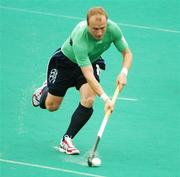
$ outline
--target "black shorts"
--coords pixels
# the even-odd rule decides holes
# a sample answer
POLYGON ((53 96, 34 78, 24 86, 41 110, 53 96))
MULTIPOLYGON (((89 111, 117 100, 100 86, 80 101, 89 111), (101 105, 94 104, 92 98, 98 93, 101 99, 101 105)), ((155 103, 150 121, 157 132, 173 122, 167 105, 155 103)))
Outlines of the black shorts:
MULTIPOLYGON (((81 86, 87 82, 79 66, 66 57, 61 51, 62 50, 57 50, 50 60, 48 65, 47 82, 49 90, 49 93, 56 96, 64 97, 68 88, 72 87, 76 87, 77 90, 79 90, 81 86)), ((100 57, 96 62, 92 64, 94 72, 94 75, 98 82, 100 82, 99 75, 100 71, 100 67, 101 69, 105 69, 105 65, 104 60, 100 57)))

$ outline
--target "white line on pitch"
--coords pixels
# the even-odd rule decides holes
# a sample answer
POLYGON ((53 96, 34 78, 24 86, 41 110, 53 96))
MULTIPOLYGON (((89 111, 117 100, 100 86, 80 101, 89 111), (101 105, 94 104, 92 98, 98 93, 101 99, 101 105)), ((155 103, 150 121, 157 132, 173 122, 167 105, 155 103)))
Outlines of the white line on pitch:
POLYGON ((151 30, 165 32, 176 33, 180 33, 180 31, 177 30, 167 29, 156 27, 147 26, 139 25, 131 24, 121 23, 117 23, 121 26, 125 26, 133 28, 138 28, 142 29, 151 30))
POLYGON ((37 11, 24 9, 20 8, 8 7, 4 6, 0 6, 1 9, 12 10, 21 12, 35 14, 40 15, 51 16, 64 18, 73 19, 82 20, 83 18, 73 16, 69 16, 58 14, 43 12, 37 11))
MULTIPOLYGON (((134 98, 121 97, 118 97, 117 100, 132 101, 138 101, 138 99, 134 98)), ((112 98, 111 96, 110 98, 112 98)))
MULTIPOLYGON (((30 10, 19 8, 12 7, 2 6, 0 4, 0 8, 2 9, 11 10, 27 13, 42 15, 51 16, 65 18, 70 19, 81 20, 85 18, 72 16, 58 14, 43 12, 38 11, 30 10)), ((131 24, 121 23, 117 23, 120 24, 122 26, 128 26, 126 27, 136 28, 148 30, 160 31, 163 32, 176 33, 180 34, 180 31, 179 30, 167 29, 155 27, 147 26, 139 25, 131 24)))
POLYGON ((81 172, 70 170, 65 169, 61 168, 59 168, 47 166, 36 164, 29 163, 16 161, 12 160, 0 159, 0 163, 1 162, 12 164, 24 166, 26 166, 38 168, 51 170, 64 172, 67 173, 75 174, 83 176, 98 177, 106 177, 104 176, 98 175, 87 173, 81 172))

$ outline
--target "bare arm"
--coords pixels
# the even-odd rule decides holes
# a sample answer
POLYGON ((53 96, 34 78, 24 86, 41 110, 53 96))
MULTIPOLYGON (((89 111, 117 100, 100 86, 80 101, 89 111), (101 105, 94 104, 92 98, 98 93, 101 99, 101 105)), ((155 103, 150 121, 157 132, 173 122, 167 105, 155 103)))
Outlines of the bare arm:
POLYGON ((127 83, 127 77, 128 71, 130 68, 132 64, 132 54, 130 50, 131 49, 127 49, 122 52, 123 57, 122 68, 120 73, 117 78, 117 82, 116 80, 117 85, 119 84, 126 85, 127 83))
POLYGON ((122 67, 124 67, 128 69, 129 70, 132 64, 132 54, 130 49, 127 49, 122 52, 123 58, 123 62, 122 67))
POLYGON ((82 72, 91 88, 92 88, 97 95, 100 96, 104 93, 104 91, 100 84, 99 83, 96 79, 93 73, 93 69, 91 65, 89 66, 81 67, 82 72))
POLYGON ((106 113, 109 108, 112 112, 114 108, 114 104, 113 103, 109 98, 104 91, 102 87, 99 83, 94 76, 93 71, 93 69, 91 65, 89 66, 81 67, 82 72, 91 88, 92 88, 97 95, 101 97, 101 98, 104 102, 105 103, 105 107, 104 109, 106 113))
POLYGON ((123 58, 123 63, 122 67, 124 67, 128 69, 129 70, 131 66, 132 62, 132 54, 130 49, 126 49, 126 50, 122 52, 123 58))

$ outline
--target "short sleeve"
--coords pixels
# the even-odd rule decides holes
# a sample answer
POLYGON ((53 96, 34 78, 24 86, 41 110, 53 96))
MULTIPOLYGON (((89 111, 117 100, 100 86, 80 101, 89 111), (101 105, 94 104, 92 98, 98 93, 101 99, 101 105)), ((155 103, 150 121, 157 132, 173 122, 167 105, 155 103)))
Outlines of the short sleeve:
POLYGON ((125 39, 125 37, 124 37, 120 28, 115 22, 112 28, 113 42, 116 48, 121 52, 127 48, 128 48, 128 44, 125 39))
POLYGON ((73 49, 76 60, 78 65, 81 66, 86 66, 91 65, 90 58, 89 60, 88 54, 88 50, 86 46, 87 45, 79 42, 77 42, 75 40, 75 45, 73 45, 73 49))

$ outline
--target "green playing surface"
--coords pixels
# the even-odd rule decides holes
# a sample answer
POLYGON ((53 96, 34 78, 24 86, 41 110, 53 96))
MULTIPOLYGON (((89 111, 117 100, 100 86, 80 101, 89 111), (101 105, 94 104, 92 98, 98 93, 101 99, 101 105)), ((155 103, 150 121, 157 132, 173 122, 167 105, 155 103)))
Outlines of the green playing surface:
MULTIPOLYGON (((139 0, 97 0, 76 0, 10 0, 1 0, 0 5, 0 119, 0 177, 77 177, 81 176, 132 177, 180 177, 180 65, 180 2, 176 0, 161 0, 157 1, 139 0), (102 161, 102 166, 98 168, 89 168, 86 163, 88 153, 95 142, 97 133, 104 115, 102 101, 97 97, 94 107, 94 113, 91 119, 74 140, 74 142, 81 152, 80 156, 68 156, 57 151, 57 146, 69 123, 71 115, 79 102, 79 93, 74 89, 69 89, 61 108, 57 111, 52 113, 31 106, 31 96, 35 89, 40 86, 45 79, 48 60, 54 51, 62 44, 77 22, 84 18, 89 7, 101 5, 108 11, 109 17, 120 25, 133 53, 134 58, 133 65, 128 77, 128 84, 119 96, 113 113, 110 118, 98 148, 98 153, 102 161)), ((113 46, 103 55, 107 64, 107 70, 101 73, 101 82, 108 95, 113 95, 116 76, 119 72, 122 59, 113 46)))

